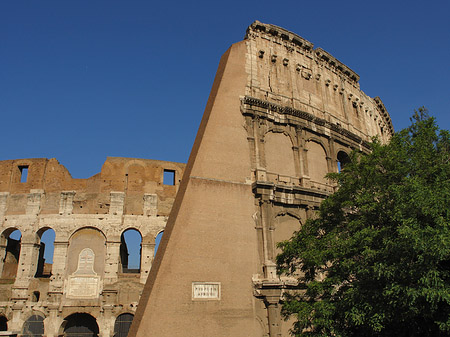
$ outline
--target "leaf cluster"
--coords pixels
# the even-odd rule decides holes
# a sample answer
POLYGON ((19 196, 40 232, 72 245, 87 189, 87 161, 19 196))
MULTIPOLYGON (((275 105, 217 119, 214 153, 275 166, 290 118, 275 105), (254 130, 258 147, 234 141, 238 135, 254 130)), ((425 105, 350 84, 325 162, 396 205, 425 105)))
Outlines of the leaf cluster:
POLYGON ((296 322, 291 332, 297 336, 450 336, 450 134, 446 131, 440 130, 425 109, 421 108, 413 115, 411 126, 395 134, 389 143, 384 145, 374 138, 370 154, 352 153, 349 162, 341 172, 328 175, 339 184, 339 190, 322 203, 317 218, 310 220, 289 240, 281 243, 282 252, 277 259, 279 272, 300 275, 299 284, 303 290, 287 294, 282 311, 285 317, 296 316, 296 322))

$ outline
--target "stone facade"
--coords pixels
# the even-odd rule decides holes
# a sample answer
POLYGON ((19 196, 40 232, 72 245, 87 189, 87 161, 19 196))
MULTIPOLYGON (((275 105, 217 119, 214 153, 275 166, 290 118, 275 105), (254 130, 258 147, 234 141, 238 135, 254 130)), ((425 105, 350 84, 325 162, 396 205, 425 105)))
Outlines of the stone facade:
POLYGON ((54 159, 25 159, 0 161, 0 325, 6 322, 8 330, 26 334, 27 330, 36 331, 36 320, 45 330, 41 332, 48 337, 62 335, 70 323, 67 318, 73 314, 94 318, 100 331, 99 336, 107 337, 115 335, 114 327, 118 316, 132 318, 153 261, 156 236, 163 231, 176 194, 185 165, 178 163, 141 159, 109 157, 103 165, 101 172, 88 179, 73 179, 68 171, 54 159), (128 230, 137 231, 141 236, 140 265, 134 269, 128 268, 128 252, 123 234, 128 230), (45 263, 43 256, 44 246, 41 242, 42 234, 51 229, 55 232, 53 263, 45 263), (20 230, 21 237, 15 240, 9 236, 15 230, 20 230), (162 181, 165 174, 169 175, 170 181, 162 181))
POLYGON ((350 150, 368 151, 371 138, 376 135, 385 143, 393 133, 391 120, 380 98, 370 98, 361 91, 356 73, 322 49, 293 33, 276 26, 255 22, 248 29, 244 41, 234 44, 222 57, 197 137, 159 249, 144 290, 130 333, 132 337, 167 336, 238 336, 271 337, 288 336, 291 322, 281 319, 280 308, 285 290, 296 290, 296 278, 276 274, 277 242, 288 239, 309 218, 313 216, 321 201, 334 191, 336 186, 324 177, 329 172, 336 172, 347 162, 350 150))

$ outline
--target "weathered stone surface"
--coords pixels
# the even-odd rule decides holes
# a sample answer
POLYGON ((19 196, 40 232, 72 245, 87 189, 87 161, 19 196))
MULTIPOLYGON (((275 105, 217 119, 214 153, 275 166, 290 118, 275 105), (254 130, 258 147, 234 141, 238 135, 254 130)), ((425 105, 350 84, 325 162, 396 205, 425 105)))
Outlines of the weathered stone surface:
POLYGON ((175 336, 288 336, 290 323, 281 320, 279 304, 286 289, 296 289, 296 279, 276 274, 277 243, 290 237, 306 219, 313 216, 321 201, 334 191, 335 186, 324 177, 326 173, 338 171, 352 149, 368 151, 368 141, 377 134, 382 141, 387 141, 393 133, 391 121, 380 99, 367 97, 360 89, 358 74, 320 48, 314 49, 313 44, 295 34, 276 26, 255 22, 248 29, 244 40, 233 45, 222 57, 200 127, 161 244, 145 287, 129 337, 175 336))
POLYGON ((74 313, 87 313, 96 318, 102 336, 113 336, 115 319, 122 313, 134 313, 142 289, 153 261, 156 234, 164 230, 168 215, 175 197, 185 165, 178 163, 141 159, 108 157, 100 172, 89 179, 73 179, 67 170, 54 159, 41 158, 0 161, 0 314, 8 318, 8 329, 20 332, 26 320, 35 313, 44 318, 45 336, 57 336, 61 334, 65 318, 74 313), (127 249, 122 245, 121 236, 128 229, 137 230, 142 236, 140 270, 129 270, 127 264, 127 249), (49 227, 55 231, 53 264, 45 263, 40 238, 49 227), (164 170, 175 171, 175 185, 163 185, 164 170), (23 234, 19 242, 8 237, 17 228, 23 234), (26 168, 28 172, 26 182, 21 182, 21 172, 26 168))

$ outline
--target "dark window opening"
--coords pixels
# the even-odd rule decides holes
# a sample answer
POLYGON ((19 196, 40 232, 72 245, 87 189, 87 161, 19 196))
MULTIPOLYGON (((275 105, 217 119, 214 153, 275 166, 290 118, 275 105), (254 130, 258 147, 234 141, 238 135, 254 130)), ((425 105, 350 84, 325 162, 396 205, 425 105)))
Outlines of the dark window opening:
POLYGON ((345 166, 346 165, 350 162, 350 157, 345 152, 341 151, 340 151, 337 156, 338 163, 338 172, 342 172, 341 171, 345 166))
POLYGON ((34 302, 38 302, 40 298, 40 292, 38 291, 34 291, 32 295, 31 301, 34 302))
POLYGON ((20 181, 21 183, 25 183, 27 182, 28 172, 28 166, 19 166, 20 176, 20 181))
POLYGON ((6 317, 4 316, 0 316, 0 331, 8 331, 7 321, 8 321, 6 317))
POLYGON ((163 183, 165 185, 175 185, 175 171, 171 170, 166 170, 165 168, 164 172, 163 183))
POLYGON ((117 337, 127 337, 128 333, 134 317, 134 315, 127 313, 118 316, 115 322, 114 331, 114 336, 117 337))

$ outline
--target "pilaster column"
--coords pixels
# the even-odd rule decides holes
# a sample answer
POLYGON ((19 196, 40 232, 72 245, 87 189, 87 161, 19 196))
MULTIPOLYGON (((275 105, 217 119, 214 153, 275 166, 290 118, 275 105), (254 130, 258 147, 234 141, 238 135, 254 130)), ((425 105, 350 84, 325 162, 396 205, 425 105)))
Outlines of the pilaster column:
POLYGON ((155 243, 154 242, 150 242, 146 243, 142 242, 141 245, 141 254, 140 275, 140 282, 144 285, 146 281, 153 262, 154 256, 155 243))
MULTIPOLYGON (((6 242, 0 244, 0 277, 2 276, 3 270, 4 260, 6 256, 6 246, 7 248, 6 242)), ((0 239, 2 241, 6 240, 7 239, 1 238, 0 239)))
POLYGON ((24 235, 22 239, 18 265, 15 281, 12 290, 12 298, 21 300, 26 301, 28 297, 28 289, 30 281, 35 276, 37 269, 37 265, 39 253, 39 246, 38 239, 33 233, 30 235, 24 235))
POLYGON ((274 288, 272 289, 265 289, 261 292, 264 296, 264 302, 265 302, 268 314, 269 336, 272 337, 281 337, 281 319, 279 303, 281 295, 281 288, 274 288))
POLYGON ((62 294, 63 293, 64 281, 66 269, 66 265, 68 246, 69 245, 68 241, 54 241, 54 250, 52 270, 52 275, 49 288, 50 291, 62 294))
POLYGON ((10 192, 0 192, 0 225, 3 224, 4 218, 4 216, 6 212, 7 204, 7 200, 9 193, 10 192))
POLYGON ((120 249, 121 241, 111 241, 106 241, 106 257, 105 261, 104 282, 106 284, 111 284, 117 282, 118 278, 119 267, 120 255, 120 249))
POLYGON ((157 203, 158 199, 156 194, 149 194, 145 193, 143 198, 144 198, 143 212, 144 216, 156 216, 157 214, 157 203))
POLYGON ((26 214, 28 215, 32 215, 36 216, 40 213, 41 200, 44 193, 44 191, 40 189, 32 189, 28 195, 27 198, 26 214))
POLYGON ((49 312, 48 316, 44 319, 44 333, 45 337, 58 337, 59 335, 59 330, 63 321, 63 318, 58 315, 58 310, 53 308, 49 308, 49 312))
POLYGON ((99 332, 98 336, 101 337, 110 337, 114 336, 114 325, 115 321, 113 313, 114 306, 112 305, 104 305, 103 308, 103 313, 96 319, 99 327, 99 332))

